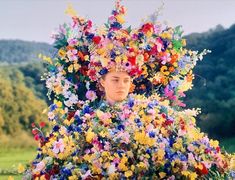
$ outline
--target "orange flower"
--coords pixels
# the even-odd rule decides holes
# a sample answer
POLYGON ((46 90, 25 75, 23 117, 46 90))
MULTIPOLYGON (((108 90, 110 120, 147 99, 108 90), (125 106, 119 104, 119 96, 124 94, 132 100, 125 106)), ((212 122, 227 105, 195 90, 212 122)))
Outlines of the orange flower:
POLYGON ((175 68, 171 66, 170 68, 169 66, 169 71, 172 72, 174 72, 175 68))
POLYGON ((170 72, 166 70, 168 70, 167 66, 162 66, 160 70, 164 75, 169 75, 170 73, 170 72))
POLYGON ((77 55, 82 59, 80 60, 84 60, 84 56, 82 52, 80 51, 78 51, 77 55))
POLYGON ((172 64, 178 60, 178 54, 174 54, 171 56, 171 60, 170 63, 172 64))

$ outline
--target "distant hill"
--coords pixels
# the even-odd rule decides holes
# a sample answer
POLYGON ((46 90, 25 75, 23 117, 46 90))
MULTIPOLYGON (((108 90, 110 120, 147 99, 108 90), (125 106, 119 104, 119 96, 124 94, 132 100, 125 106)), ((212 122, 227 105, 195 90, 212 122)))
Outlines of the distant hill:
POLYGON ((50 45, 46 43, 31 42, 19 40, 0 40, 0 63, 9 63, 7 64, 21 63, 34 62, 39 60, 38 58, 38 54, 41 53, 45 54, 46 55, 53 55, 54 51, 55 52, 54 48, 50 45))

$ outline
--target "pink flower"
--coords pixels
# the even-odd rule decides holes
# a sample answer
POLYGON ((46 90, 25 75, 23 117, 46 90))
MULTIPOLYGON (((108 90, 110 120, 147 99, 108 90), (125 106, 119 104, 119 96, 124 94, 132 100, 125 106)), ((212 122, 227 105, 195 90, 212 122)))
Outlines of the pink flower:
POLYGON ((74 38, 72 38, 68 39, 68 41, 69 45, 73 46, 77 44, 78 42, 78 40, 74 38))
POLYGON ((82 179, 85 179, 89 176, 91 176, 90 170, 88 170, 85 174, 81 175, 82 179))
POLYGON ((92 101, 94 101, 97 97, 95 92, 91 90, 90 90, 86 92, 86 98, 92 101))
POLYGON ((34 169, 34 173, 36 173, 42 171, 45 167, 45 163, 42 161, 36 164, 36 168, 34 169))
POLYGON ((60 153, 58 152, 63 152, 65 147, 64 142, 63 144, 63 139, 59 139, 59 141, 55 141, 53 144, 53 146, 54 146, 52 151, 56 154, 60 153))

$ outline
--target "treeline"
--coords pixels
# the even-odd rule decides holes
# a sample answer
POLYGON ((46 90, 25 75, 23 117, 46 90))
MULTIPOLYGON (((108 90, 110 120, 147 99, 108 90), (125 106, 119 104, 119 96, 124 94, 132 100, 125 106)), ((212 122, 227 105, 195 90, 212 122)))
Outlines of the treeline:
MULTIPOLYGON (((194 82, 194 88, 188 92, 185 101, 188 108, 199 107, 203 110, 197 119, 198 126, 212 138, 223 140, 235 138, 235 77, 235 24, 226 30, 221 25, 204 33, 196 33, 186 36, 187 42, 187 47, 194 50, 210 49, 212 53, 207 55, 203 61, 199 62, 194 71, 196 75, 194 82)), ((45 69, 41 61, 36 58, 39 53, 53 56, 54 50, 51 45, 44 43, 28 42, 17 40, 0 40, 0 104, 0 138, 4 136, 15 137, 20 134, 23 134, 25 139, 31 137, 30 132, 30 123, 45 120, 46 115, 42 115, 42 111, 49 103, 46 93, 45 83, 39 80, 45 69)))
POLYGON ((50 56, 48 55, 53 55, 54 49, 52 46, 46 43, 32 42, 25 41, 19 40, 0 40, 0 63, 3 64, 15 64, 31 62, 35 62, 39 61, 38 54, 40 53, 50 56))
MULTIPOLYGON (((46 114, 42 114, 42 112, 47 106, 45 99, 42 94, 45 90, 40 86, 44 85, 41 83, 39 84, 35 83, 39 80, 35 79, 31 80, 34 76, 30 77, 24 74, 26 66, 25 67, 17 66, 1 66, 0 69, 0 132, 0 146, 3 147, 7 146, 16 147, 26 147, 31 146, 34 144, 32 140, 31 129, 31 123, 35 122, 38 123, 41 121, 47 121, 47 117, 46 114), (38 91, 41 90, 41 92, 38 91)), ((32 66, 37 67, 36 64, 32 66)))
POLYGON ((190 91, 187 94, 186 102, 188 103, 189 107, 199 107, 202 109, 202 113, 198 119, 198 124, 204 132, 208 132, 209 136, 218 139, 223 139, 228 138, 235 137, 235 110, 235 62, 235 24, 228 29, 225 29, 220 25, 215 28, 205 33, 199 34, 192 34, 186 37, 188 40, 188 47, 195 50, 197 49, 201 50, 205 48, 209 49, 213 52, 207 55, 203 61, 198 63, 194 71, 196 75, 194 82, 194 88, 190 91))

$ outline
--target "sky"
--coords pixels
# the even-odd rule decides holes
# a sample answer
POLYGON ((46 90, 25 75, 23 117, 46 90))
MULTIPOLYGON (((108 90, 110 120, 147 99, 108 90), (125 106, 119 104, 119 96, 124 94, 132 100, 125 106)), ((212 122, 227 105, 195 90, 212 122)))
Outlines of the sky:
MULTIPOLYGON (((0 0, 0 39, 18 39, 30 41, 53 43, 50 37, 52 33, 59 25, 70 21, 69 17, 64 13, 68 4, 71 3, 78 14, 92 20, 94 24, 98 25, 98 26, 106 22, 114 6, 114 0, 0 0)), ((138 27, 142 19, 155 12, 162 4, 164 1, 164 5, 158 20, 171 26, 182 25, 184 30, 184 36, 193 32, 204 32, 214 27, 219 24, 223 25, 225 28, 229 28, 233 24, 235 24, 235 0, 122 0, 127 9, 127 15, 126 20, 128 25, 132 25, 132 27, 138 27)))

